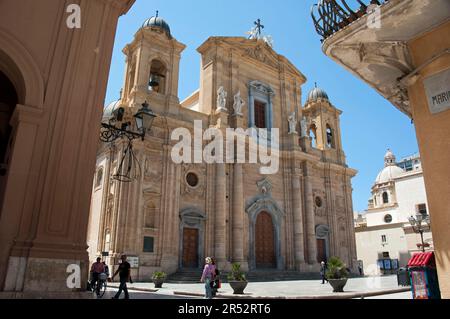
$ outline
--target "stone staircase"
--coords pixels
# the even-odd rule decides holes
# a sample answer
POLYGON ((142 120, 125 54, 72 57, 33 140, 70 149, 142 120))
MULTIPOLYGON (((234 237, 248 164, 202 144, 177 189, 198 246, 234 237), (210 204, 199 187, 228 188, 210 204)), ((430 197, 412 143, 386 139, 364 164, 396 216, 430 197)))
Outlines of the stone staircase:
POLYGON ((284 270, 286 271, 269 269, 270 270, 254 270, 247 273, 247 277, 248 281, 253 282, 260 282, 281 281, 285 281, 308 280, 320 280, 321 278, 320 273, 309 273, 284 270))
POLYGON ((167 283, 174 283, 178 284, 189 283, 200 283, 200 279, 202 274, 202 269, 181 269, 176 272, 176 273, 169 275, 168 276, 166 280, 167 283))
MULTIPOLYGON (((283 271, 271 269, 266 270, 254 270, 247 273, 246 276, 249 282, 259 282, 282 281, 309 280, 320 280, 321 278, 319 273, 303 273, 295 271, 283 271)), ((179 284, 186 283, 199 283, 202 272, 202 269, 182 269, 175 273, 168 276, 165 282, 171 283, 175 283, 179 284)), ((223 282, 227 282, 227 273, 222 272, 220 276, 223 282)))

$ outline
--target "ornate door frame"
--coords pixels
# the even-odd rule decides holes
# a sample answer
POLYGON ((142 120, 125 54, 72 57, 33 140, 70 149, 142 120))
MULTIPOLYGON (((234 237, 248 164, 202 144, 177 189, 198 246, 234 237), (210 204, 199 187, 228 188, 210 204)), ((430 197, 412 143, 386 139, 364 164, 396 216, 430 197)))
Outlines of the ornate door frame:
POLYGON ((282 221, 285 215, 283 211, 272 197, 271 194, 271 183, 266 179, 265 179, 257 184, 262 194, 253 198, 247 206, 246 209, 249 219, 249 259, 248 261, 250 270, 256 269, 255 242, 255 235, 256 221, 258 216, 262 211, 266 212, 271 216, 274 227, 274 232, 276 267, 279 271, 284 269, 284 262, 281 253, 281 229, 282 221))
POLYGON ((180 212, 180 226, 179 233, 180 231, 179 242, 179 263, 178 268, 181 269, 183 268, 183 252, 184 228, 198 229, 198 267, 201 268, 204 258, 204 245, 205 223, 206 217, 204 213, 195 208, 186 208, 180 212))

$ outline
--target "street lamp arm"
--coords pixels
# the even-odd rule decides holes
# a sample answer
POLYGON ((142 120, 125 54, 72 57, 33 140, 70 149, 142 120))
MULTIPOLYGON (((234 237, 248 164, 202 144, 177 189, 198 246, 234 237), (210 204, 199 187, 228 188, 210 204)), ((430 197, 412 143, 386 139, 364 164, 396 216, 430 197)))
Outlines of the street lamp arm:
POLYGON ((144 139, 145 135, 145 132, 141 133, 137 133, 129 131, 125 129, 121 129, 109 124, 103 123, 101 123, 102 128, 100 135, 100 140, 103 142, 112 142, 120 138, 125 137, 129 139, 130 140, 137 139, 139 138, 144 139))

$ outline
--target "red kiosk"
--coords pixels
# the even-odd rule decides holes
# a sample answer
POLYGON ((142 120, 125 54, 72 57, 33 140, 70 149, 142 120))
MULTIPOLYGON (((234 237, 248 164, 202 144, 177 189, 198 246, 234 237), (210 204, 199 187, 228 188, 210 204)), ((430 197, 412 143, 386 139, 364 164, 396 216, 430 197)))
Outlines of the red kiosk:
POLYGON ((422 253, 418 253, 413 256, 408 263, 409 273, 410 271, 411 288, 413 295, 413 299, 441 299, 435 260, 434 252, 424 252, 422 253))

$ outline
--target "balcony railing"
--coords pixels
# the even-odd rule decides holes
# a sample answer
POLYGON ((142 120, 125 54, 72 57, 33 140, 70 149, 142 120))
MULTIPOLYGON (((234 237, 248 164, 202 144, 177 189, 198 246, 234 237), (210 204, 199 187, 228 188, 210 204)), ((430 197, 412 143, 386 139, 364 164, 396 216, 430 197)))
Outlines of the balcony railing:
POLYGON ((319 0, 318 4, 314 5, 311 10, 312 18, 317 32, 322 38, 322 42, 332 35, 368 13, 370 10, 370 5, 380 5, 389 1, 387 0, 382 1, 376 0, 351 0, 354 3, 351 5, 347 4, 348 0, 319 0))

